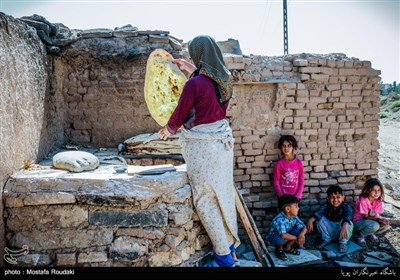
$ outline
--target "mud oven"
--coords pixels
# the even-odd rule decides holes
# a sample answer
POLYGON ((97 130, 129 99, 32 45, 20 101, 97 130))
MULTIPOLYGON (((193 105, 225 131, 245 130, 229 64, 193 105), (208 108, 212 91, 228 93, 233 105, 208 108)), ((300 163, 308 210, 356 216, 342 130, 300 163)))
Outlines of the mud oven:
POLYGON ((30 266, 194 266, 208 252, 210 242, 193 208, 191 190, 184 165, 176 166, 178 171, 146 176, 115 172, 113 165, 102 165, 94 171, 75 173, 51 168, 49 164, 43 163, 39 169, 22 170, 14 174, 7 182, 4 193, 7 242, 12 250, 27 248, 24 253, 15 257, 16 264, 30 266))

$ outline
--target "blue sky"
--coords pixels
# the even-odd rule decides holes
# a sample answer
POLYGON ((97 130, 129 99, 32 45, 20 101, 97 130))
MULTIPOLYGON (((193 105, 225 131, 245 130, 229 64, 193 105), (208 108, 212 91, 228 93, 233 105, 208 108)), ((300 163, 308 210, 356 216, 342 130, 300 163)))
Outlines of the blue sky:
MULTIPOLYGON (((0 11, 17 18, 37 14, 41 15, 51 22, 60 22, 72 29, 113 28, 129 24, 137 27, 141 30, 167 30, 172 35, 185 41, 201 34, 212 35, 216 40, 221 41, 233 38, 239 40, 243 54, 257 54, 271 56, 283 56, 283 23, 282 0, 270 1, 207 1, 203 0, 169 1, 85 1, 59 0, 38 1, 0 0, 0 11)), ((374 68, 382 71, 382 80, 386 83, 400 82, 400 0, 382 0, 378 1, 360 0, 337 1, 323 0, 288 0, 288 17, 289 53, 344 53, 348 56, 371 61, 374 68)))

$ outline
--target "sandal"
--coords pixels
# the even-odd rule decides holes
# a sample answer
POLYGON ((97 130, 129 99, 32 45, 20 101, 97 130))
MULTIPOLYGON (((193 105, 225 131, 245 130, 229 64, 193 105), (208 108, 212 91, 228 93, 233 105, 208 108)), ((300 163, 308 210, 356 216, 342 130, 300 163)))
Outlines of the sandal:
POLYGON ((346 243, 340 243, 339 246, 339 251, 340 253, 344 253, 347 252, 348 248, 346 243))
POLYGON ((289 249, 291 250, 284 250, 285 253, 288 253, 294 255, 300 255, 300 251, 294 248, 289 249))
POLYGON ((357 241, 358 245, 362 246, 360 247, 366 248, 367 246, 364 236, 360 235, 357 237, 357 241))
POLYGON ((276 257, 277 257, 282 260, 287 260, 288 257, 286 255, 284 251, 285 250, 280 249, 276 249, 275 252, 276 257))
POLYGON ((369 240, 374 243, 377 244, 380 242, 379 238, 374 234, 370 234, 368 237, 369 240))

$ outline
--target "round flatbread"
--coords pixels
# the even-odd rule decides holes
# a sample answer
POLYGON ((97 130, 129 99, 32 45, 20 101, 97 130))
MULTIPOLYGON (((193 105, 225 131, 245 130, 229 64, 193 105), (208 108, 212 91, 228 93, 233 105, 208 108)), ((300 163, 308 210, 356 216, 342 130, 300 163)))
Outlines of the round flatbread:
POLYGON ((173 56, 163 49, 155 49, 150 55, 147 61, 146 69, 144 93, 146 103, 150 113, 153 118, 158 124, 162 126, 166 125, 169 119, 177 105, 181 93, 187 78, 175 63, 172 62, 173 56))

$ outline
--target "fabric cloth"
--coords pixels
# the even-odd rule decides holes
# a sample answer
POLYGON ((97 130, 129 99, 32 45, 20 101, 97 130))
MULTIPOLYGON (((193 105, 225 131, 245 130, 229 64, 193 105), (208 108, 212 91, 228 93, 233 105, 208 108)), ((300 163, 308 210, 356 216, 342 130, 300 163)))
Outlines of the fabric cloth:
POLYGON ((235 193, 233 177, 233 140, 232 131, 226 119, 224 119, 213 123, 197 125, 190 129, 182 128, 181 142, 182 144, 182 153, 187 166, 187 172, 192 189, 193 201, 195 207, 198 215, 212 242, 214 251, 218 255, 222 256, 231 254, 230 247, 233 243, 236 248, 241 244, 238 236, 237 219, 235 204, 235 193))
POLYGON ((373 203, 372 204, 368 198, 369 197, 366 197, 360 196, 356 201, 354 208, 353 223, 354 223, 359 220, 364 218, 364 215, 374 216, 377 214, 382 214, 383 212, 383 202, 381 199, 377 199, 373 201, 373 203))
MULTIPOLYGON (((269 238, 269 243, 271 246, 282 245, 286 244, 289 241, 283 238, 276 232, 274 232, 269 238)), ((298 236, 302 229, 303 228, 293 227, 288 233, 295 236, 298 236)))
POLYGON ((304 170, 302 161, 300 159, 296 158, 290 161, 280 158, 277 162, 274 171, 274 186, 277 196, 279 197, 284 194, 288 194, 293 195, 301 200, 304 188, 304 170))
POLYGON ((329 203, 325 202, 327 203, 322 204, 312 216, 316 218, 318 221, 323 217, 327 218, 328 220, 336 223, 340 223, 340 227, 341 226, 343 222, 348 222, 350 225, 352 222, 353 214, 353 210, 352 206, 348 203, 344 202, 336 209, 329 203))
POLYGON ((209 77, 203 75, 199 75, 188 80, 184 87, 177 106, 170 118, 167 125, 167 128, 171 134, 174 134, 183 124, 185 128, 189 129, 197 125, 211 123, 225 118, 228 105, 226 102, 223 106, 219 104, 212 81, 209 77), (194 116, 190 113, 193 108, 194 116))
POLYGON ((367 219, 360 219, 355 222, 354 223, 354 229, 358 232, 363 236, 367 236, 371 234, 373 234, 379 230, 380 226, 379 222, 373 220, 367 219))
POLYGON ((235 262, 231 253, 224 255, 221 256, 217 254, 214 251, 213 255, 217 264, 222 267, 230 267, 234 265, 235 263, 235 262))
POLYGON ((225 65, 221 51, 217 44, 213 38, 209 36, 202 35, 196 37, 189 42, 188 48, 190 56, 199 73, 203 74, 209 77, 217 83, 218 87, 219 103, 222 104, 228 101, 231 97, 233 91, 231 81, 231 74, 225 65))
POLYGON ((354 226, 352 222, 350 220, 349 224, 348 235, 346 239, 341 239, 340 236, 340 232, 342 224, 345 221, 341 220, 337 222, 330 220, 325 216, 324 216, 320 219, 319 219, 316 225, 318 230, 321 234, 322 238, 323 241, 328 242, 334 241, 338 240, 340 244, 345 244, 348 242, 352 235, 354 226))
POLYGON ((305 225, 300 219, 298 216, 291 217, 290 219, 287 217, 283 211, 282 210, 279 214, 274 217, 270 225, 268 236, 269 236, 269 241, 274 235, 278 234, 280 236, 285 233, 290 233, 291 230, 296 227, 300 230, 304 227, 305 227, 305 225))
POLYGON ((228 248, 230 249, 230 253, 226 255, 221 256, 213 252, 213 255, 217 264, 220 266, 225 267, 230 267, 234 265, 234 263, 236 267, 238 263, 239 264, 241 263, 237 261, 234 261, 232 253, 236 252, 235 244, 233 244, 228 248))

